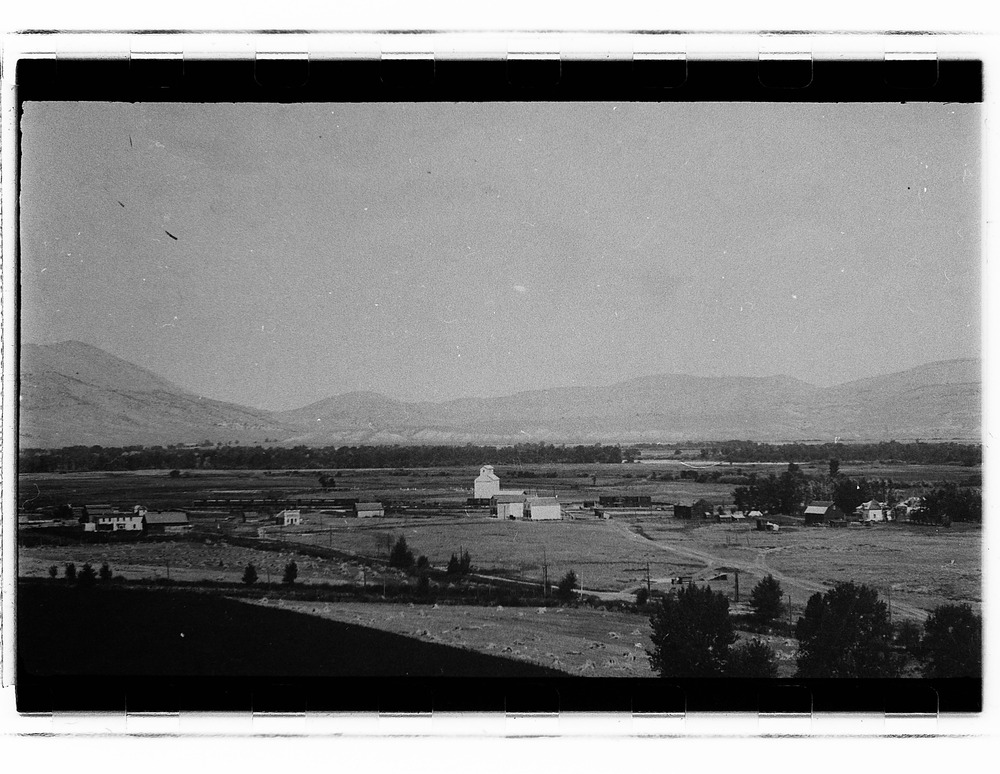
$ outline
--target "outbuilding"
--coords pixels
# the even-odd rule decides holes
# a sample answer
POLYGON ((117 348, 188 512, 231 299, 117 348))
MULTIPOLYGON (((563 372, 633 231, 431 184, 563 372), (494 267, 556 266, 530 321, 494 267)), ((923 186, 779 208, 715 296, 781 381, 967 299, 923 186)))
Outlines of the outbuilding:
POLYGON ((807 506, 803 512, 804 519, 806 525, 820 525, 834 521, 842 521, 846 520, 846 516, 842 510, 831 501, 813 501, 807 506))
POLYGON ((865 503, 860 506, 860 512, 861 520, 867 523, 888 521, 887 510, 885 505, 873 499, 865 503))
POLYGON ((278 513, 274 518, 275 524, 279 526, 296 526, 301 524, 301 511, 296 509, 286 509, 278 513))
POLYGON ((532 520, 558 520, 562 519, 561 505, 556 497, 545 497, 528 495, 526 498, 525 505, 525 516, 532 520))
POLYGON ((381 502, 360 502, 355 504, 355 515, 360 518, 384 517, 384 508, 381 502))
POLYGON ((499 519, 514 519, 523 518, 525 514, 525 506, 527 498, 524 494, 516 493, 506 493, 502 492, 491 497, 491 514, 499 519))
POLYGON ((187 513, 180 511, 151 511, 145 510, 142 515, 144 530, 153 533, 170 533, 185 532, 191 529, 192 525, 189 521, 187 513))

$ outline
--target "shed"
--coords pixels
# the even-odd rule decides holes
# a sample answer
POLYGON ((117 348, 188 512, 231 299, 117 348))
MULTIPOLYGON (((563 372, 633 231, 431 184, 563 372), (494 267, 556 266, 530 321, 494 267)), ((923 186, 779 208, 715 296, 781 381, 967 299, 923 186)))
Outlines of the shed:
POLYGON ((692 513, 692 517, 697 518, 712 518, 715 512, 715 509, 712 503, 704 499, 698 499, 691 505, 692 513))
POLYGON ((355 515, 359 518, 384 517, 384 508, 381 502, 360 502, 355 504, 355 515))

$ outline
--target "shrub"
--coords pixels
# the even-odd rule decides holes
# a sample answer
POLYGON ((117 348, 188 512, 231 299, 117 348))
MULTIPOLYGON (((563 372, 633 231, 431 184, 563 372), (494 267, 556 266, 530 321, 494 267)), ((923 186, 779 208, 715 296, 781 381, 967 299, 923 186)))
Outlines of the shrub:
POLYGON ((64 575, 66 580, 70 582, 76 582, 77 573, 76 568, 74 563, 67 563, 65 566, 64 575))
POLYGON ((111 580, 113 576, 109 566, 107 562, 104 562, 101 567, 99 573, 100 580, 103 582, 107 582, 111 580))
POLYGON ((578 586, 578 580, 574 571, 570 569, 560 580, 557 585, 556 594, 557 598, 565 602, 571 601, 574 595, 574 591, 578 586))
POLYGON ((252 585, 258 581, 258 574, 253 564, 249 563, 246 567, 242 578, 242 582, 247 585, 252 585))
POLYGON ((429 562, 428 558, 424 555, 420 555, 417 559, 416 564, 416 568, 420 571, 426 571, 429 567, 429 562))
POLYGON ((298 573, 297 565, 295 561, 292 561, 285 565, 282 583, 286 585, 293 585, 297 577, 298 573))
POLYGON ((736 638, 729 615, 728 600, 722 593, 715 592, 710 588, 691 585, 663 597, 651 617, 653 650, 648 653, 651 665, 662 677, 721 677, 729 655, 729 648, 736 638))
POLYGON ((55 579, 58 575, 58 567, 55 565, 51 565, 48 571, 49 577, 55 579))
POLYGON ((725 676, 739 678, 772 678, 777 677, 777 657, 775 652, 769 645, 757 638, 748 642, 744 642, 730 649, 724 670, 725 676))
POLYGON ((649 592, 646 586, 642 586, 637 590, 636 595, 636 603, 640 606, 645 605, 648 600, 649 596, 649 592))

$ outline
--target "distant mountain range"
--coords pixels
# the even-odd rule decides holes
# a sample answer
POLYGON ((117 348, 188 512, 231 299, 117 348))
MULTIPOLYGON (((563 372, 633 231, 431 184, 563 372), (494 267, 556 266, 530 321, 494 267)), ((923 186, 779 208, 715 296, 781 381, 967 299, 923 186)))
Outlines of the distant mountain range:
POLYGON ((286 445, 435 444, 507 444, 521 442, 584 443, 622 443, 741 439, 775 442, 805 440, 981 440, 981 365, 978 358, 944 361, 822 389, 791 377, 701 377, 682 375, 645 376, 602 387, 572 387, 530 391, 497 398, 466 398, 439 403, 397 401, 375 392, 354 392, 337 395, 295 410, 271 412, 200 397, 151 372, 90 345, 71 341, 48 345, 25 344, 21 351, 20 444, 25 447, 159 445, 200 441, 254 443, 271 441, 286 445))

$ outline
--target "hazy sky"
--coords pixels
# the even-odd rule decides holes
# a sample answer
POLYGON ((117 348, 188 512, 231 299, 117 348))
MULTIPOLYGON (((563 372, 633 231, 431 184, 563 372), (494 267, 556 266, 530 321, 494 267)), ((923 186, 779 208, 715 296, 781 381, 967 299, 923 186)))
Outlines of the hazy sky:
POLYGON ((202 395, 265 408, 292 408, 340 392, 371 389, 397 398, 438 400, 467 395, 495 395, 542 387, 601 384, 650 373, 761 375, 785 373, 823 386, 938 360, 980 355, 980 109, 978 105, 573 104, 216 105, 27 103, 24 110, 21 180, 23 338, 34 343, 79 339, 155 371, 202 395))

